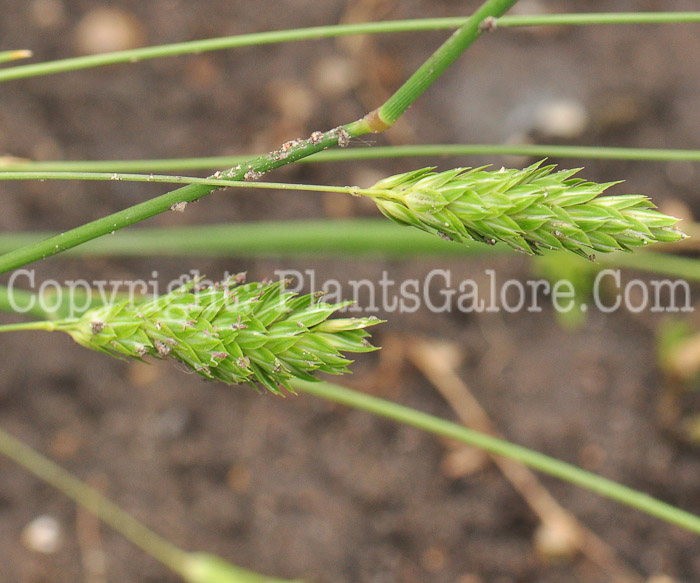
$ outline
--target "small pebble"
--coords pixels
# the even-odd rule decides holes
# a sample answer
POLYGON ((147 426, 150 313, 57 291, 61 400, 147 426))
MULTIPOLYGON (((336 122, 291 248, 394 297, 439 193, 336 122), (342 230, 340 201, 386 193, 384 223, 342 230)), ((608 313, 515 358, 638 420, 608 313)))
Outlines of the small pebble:
POLYGON ((648 580, 648 583, 678 583, 678 581, 667 575, 661 574, 651 576, 648 580))
POLYGON ((585 131, 589 123, 589 115, 582 103, 571 99, 557 99, 544 102, 538 105, 535 111, 533 121, 533 129, 546 136, 554 138, 570 139, 578 137, 585 131))
POLYGON ((226 483, 231 490, 236 494, 241 495, 247 492, 249 488, 251 480, 251 472, 247 466, 236 464, 231 467, 227 473, 226 478, 226 483))
POLYGON ((573 524, 563 519, 551 519, 545 523, 541 523, 537 529, 534 536, 535 547, 539 555, 545 559, 552 560, 568 558, 573 557, 580 547, 579 534, 573 524))
POLYGON ((165 410, 156 418, 155 427, 154 427, 156 436, 162 439, 177 439, 186 433, 192 422, 192 416, 188 408, 175 406, 165 410))
POLYGON ((319 60, 318 64, 314 68, 311 77, 311 82, 315 89, 319 91, 324 97, 331 98, 339 98, 355 87, 358 83, 359 77, 357 69, 352 60, 336 55, 331 55, 319 60))
POLYGON ((421 566, 430 573, 436 573, 445 568, 447 561, 447 555, 444 549, 438 546, 431 546, 422 553, 420 558, 421 566))
POLYGON ((268 86, 267 91, 270 106, 281 117, 281 123, 293 126, 297 133, 302 134, 306 129, 307 123, 313 115, 316 98, 312 91, 305 85, 296 80, 286 79, 276 79, 268 86))
POLYGON ((115 8, 96 8, 86 13, 76 27, 74 40, 77 50, 83 54, 92 54, 125 50, 136 48, 144 44, 144 34, 140 22, 131 14, 123 10, 115 8))
POLYGON ((60 524, 55 518, 47 515, 43 515, 36 518, 26 525, 22 533, 22 539, 26 547, 33 551, 47 554, 51 554, 57 552, 61 545, 62 531, 60 524))

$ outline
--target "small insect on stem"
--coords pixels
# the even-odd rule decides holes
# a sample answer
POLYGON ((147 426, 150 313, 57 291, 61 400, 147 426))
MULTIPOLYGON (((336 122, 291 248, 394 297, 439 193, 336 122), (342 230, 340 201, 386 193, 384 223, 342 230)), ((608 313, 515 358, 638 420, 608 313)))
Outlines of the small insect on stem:
POLYGON ((483 20, 479 25, 479 31, 483 33, 486 32, 490 32, 494 31, 497 27, 497 20, 494 16, 489 16, 483 20))
POLYGON ((338 147, 344 148, 348 146, 350 142, 351 135, 346 131, 342 126, 335 129, 335 132, 337 136, 338 142, 338 147))
POLYGON ((93 334, 98 334, 103 330, 105 326, 105 322, 104 322, 96 320, 90 323, 90 328, 93 334))
POLYGON ((181 213, 185 211, 188 204, 189 203, 185 201, 181 201, 179 202, 174 203, 170 206, 170 210, 174 212, 181 212, 181 213))
POLYGON ((244 180, 249 181, 255 180, 261 178, 259 177, 263 176, 263 172, 258 172, 251 168, 250 167, 244 175, 244 180))

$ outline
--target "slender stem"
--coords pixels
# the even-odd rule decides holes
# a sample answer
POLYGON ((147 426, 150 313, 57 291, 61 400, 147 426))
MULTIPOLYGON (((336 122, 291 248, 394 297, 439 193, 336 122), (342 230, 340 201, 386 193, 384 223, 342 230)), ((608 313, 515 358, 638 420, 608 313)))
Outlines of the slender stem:
POLYGON ((420 95, 473 43, 484 31, 483 23, 489 18, 496 18, 500 16, 515 4, 518 0, 487 0, 429 59, 407 80, 405 84, 388 99, 376 112, 376 120, 369 120, 375 131, 381 131, 393 125, 396 121, 416 99, 420 95))
MULTIPOLYGON (((376 256, 407 259, 417 255, 437 255, 448 256, 500 252, 500 247, 480 244, 457 245, 418 230, 403 227, 381 219, 275 221, 140 229, 124 231, 112 237, 105 237, 69 251, 67 256, 119 256, 128 257, 151 256, 222 256, 261 257, 278 256, 282 257, 335 256, 376 256)), ((31 244, 53 235, 52 233, 5 233, 0 233, 0 252, 31 244)), ((24 283, 26 278, 18 278, 19 282, 24 283)))
MULTIPOLYGON (((190 158, 113 160, 92 160, 36 161, 8 156, 4 157, 0 156, 0 172, 10 171, 15 172, 35 171, 90 172, 160 172, 190 170, 213 170, 224 167, 229 168, 245 162, 250 159, 253 155, 240 155, 236 156, 215 156, 190 158)), ((314 160, 324 152, 322 152, 298 161, 303 162, 314 160)))
POLYGON ((361 195, 379 192, 376 190, 370 191, 356 187, 267 182, 248 182, 244 180, 230 180, 216 177, 203 178, 174 175, 141 174, 129 173, 40 171, 10 171, 4 172, 0 170, 0 181, 55 180, 80 181, 109 181, 142 182, 177 184, 195 184, 213 186, 217 188, 234 187, 270 190, 287 190, 341 193, 353 195, 361 195))
POLYGON ((442 156, 464 156, 479 155, 546 157, 666 162, 669 161, 700 161, 700 149, 662 149, 588 146, 548 145, 530 144, 522 145, 483 144, 433 144, 425 145, 388 146, 369 148, 357 148, 328 151, 316 154, 305 162, 326 162, 388 158, 442 156))
POLYGON ((177 573, 185 574, 188 563, 188 554, 154 532, 106 498, 95 489, 82 482, 53 462, 0 428, 0 453, 6 456, 85 508, 133 543, 177 573))
POLYGON ((0 63, 4 63, 12 61, 19 60, 27 58, 31 58, 33 56, 33 52, 29 50, 21 50, 23 49, 18 50, 0 51, 0 63))
MULTIPOLYGON (((384 146, 327 150, 299 160, 300 163, 383 159, 384 158, 470 156, 475 155, 544 157, 664 162, 673 161, 700 161, 700 150, 610 147, 551 145, 449 144, 427 144, 425 145, 384 146)), ((248 160, 251 156, 217 156, 213 157, 160 159, 81 161, 33 161, 0 157, 0 172, 52 171, 97 172, 161 172, 179 170, 204 170, 234 166, 248 160)))
MULTIPOLYGON (((257 33, 185 42, 53 61, 13 67, 0 71, 0 82, 12 80, 79 70, 122 63, 131 63, 151 59, 258 45, 318 39, 363 34, 413 32, 457 29, 467 21, 465 17, 426 19, 335 25, 257 33)), ((684 23, 700 22, 700 12, 640 12, 636 13, 614 13, 517 15, 498 17, 496 24, 499 28, 537 26, 647 24, 684 23)), ((17 51, 23 58, 28 55, 23 51, 17 51)))
POLYGON ((388 200, 400 198, 393 190, 365 189, 354 186, 338 186, 269 182, 249 182, 237 180, 229 180, 221 178, 202 178, 173 175, 166 175, 118 173, 74 172, 0 172, 0 180, 57 180, 80 181, 115 181, 193 184, 213 186, 217 188, 232 187, 271 190, 304 191, 348 194, 354 196, 360 196, 381 197, 388 200))
MULTIPOLYGON (((373 259, 378 257, 409 260, 421 256, 449 257, 512 252, 511 248, 501 245, 492 246, 479 243, 467 244, 455 244, 415 229, 406 228, 382 219, 354 219, 350 220, 311 220, 279 221, 160 228, 148 228, 123 232, 114 237, 100 239, 70 251, 68 255, 133 257, 154 256, 285 257, 362 257, 373 259)), ((661 252, 665 245, 658 245, 656 250, 640 250, 635 253, 615 253, 597 256, 595 264, 608 267, 622 267, 700 282, 700 260, 661 252)), ((0 252, 24 245, 30 245, 47 237, 50 233, 0 233, 0 252)), ((33 306, 32 298, 16 295, 29 293, 13 287, 14 305, 33 306)), ((0 287, 0 310, 15 311, 3 298, 7 296, 7 288, 0 287)), ((589 268, 594 264, 572 255, 569 259, 589 268)), ((24 312, 41 317, 52 317, 40 310, 24 312)), ((696 224, 683 226, 686 232, 697 230, 696 224)), ((684 248, 681 243, 673 245, 671 249, 684 248)))
POLYGON ((632 24, 648 24, 693 23, 700 22, 700 11, 684 12, 663 12, 597 13, 552 14, 505 16, 499 19, 496 24, 499 28, 508 27, 553 26, 613 25, 632 24))
POLYGON ((0 71, 0 82, 38 76, 48 75, 122 63, 131 63, 158 58, 167 57, 260 45, 293 42, 362 34, 390 33, 454 29, 463 25, 468 18, 459 17, 455 18, 428 19, 334 25, 275 31, 271 31, 161 45, 108 53, 71 58, 14 67, 0 71))
POLYGON ((598 256, 596 260, 599 264, 610 267, 620 267, 679 278, 689 281, 700 281, 700 260, 689 257, 671 255, 654 251, 635 253, 615 253, 609 256, 598 256))
POLYGON ((46 306, 40 301, 40 297, 36 294, 32 292, 19 289, 14 286, 10 287, 0 286, 0 311, 9 312, 51 320, 61 315, 58 311, 49 311, 46 306))
POLYGON ((457 424, 385 400, 329 383, 313 383, 302 381, 293 381, 293 387, 298 391, 375 414, 434 434, 454 439, 496 455, 517 461, 536 470, 540 471, 629 506, 665 521, 687 529, 700 535, 700 517, 677 508, 638 491, 543 454, 467 428, 457 424))
MULTIPOLYGON (((28 330, 33 330, 52 331, 57 330, 52 321, 34 321, 30 322, 12 324, 0 325, 0 333, 5 332, 10 332, 28 330)), ((3 307, 0 304, 0 311, 3 307)))
POLYGON ((148 554, 172 570, 189 583, 285 583, 280 579, 276 579, 237 566, 217 556, 202 552, 185 552, 150 529, 95 490, 32 448, 0 428, 0 452, 34 475, 76 502, 148 554))

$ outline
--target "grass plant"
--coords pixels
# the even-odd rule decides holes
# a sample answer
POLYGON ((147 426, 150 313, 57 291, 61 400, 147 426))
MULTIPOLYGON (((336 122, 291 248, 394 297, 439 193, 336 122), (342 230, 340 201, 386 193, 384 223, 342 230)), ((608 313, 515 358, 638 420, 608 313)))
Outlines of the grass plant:
MULTIPOLYGON (((670 255, 661 244, 658 253, 635 252, 654 243, 679 243, 685 236, 674 217, 658 211, 647 196, 635 194, 603 195, 614 183, 599 184, 575 177, 577 170, 557 170, 541 161, 522 169, 417 169, 383 179, 367 190, 352 186, 282 184, 258 180, 276 168, 299 162, 477 153, 638 160, 700 160, 700 151, 552 146, 454 145, 344 149, 353 138, 389 130, 406 111, 480 36, 497 29, 520 26, 700 23, 700 13, 587 14, 534 16, 504 16, 517 0, 487 0, 471 17, 331 26, 213 39, 42 63, 8 66, 0 70, 0 82, 156 58, 255 45, 357 34, 456 29, 451 35, 386 102, 359 119, 288 142, 263 155, 193 159, 38 162, 8 158, 0 159, 0 180, 109 180, 178 184, 174 190, 61 233, 0 234, 0 273, 8 273, 71 249, 73 255, 239 253, 251 255, 333 253, 348 255, 377 251, 404 257, 504 251, 507 247, 529 254, 574 254, 588 260, 601 253, 601 266, 614 263, 700 281, 698 260, 670 255), (187 227, 169 233, 158 229, 126 232, 115 238, 103 237, 164 212, 182 210, 186 205, 228 187, 335 192, 370 198, 387 218, 438 237, 400 229, 386 221, 319 222, 187 227), (151 172, 219 167, 227 166, 205 178, 155 174, 151 172), (488 246, 448 244, 452 242, 504 243, 492 251, 488 246), (207 241, 200 250, 195 241, 207 241)), ((351 363, 346 354, 375 350, 367 341, 367 328, 380 322, 375 318, 330 318, 348 303, 324 303, 320 297, 285 292, 285 282, 244 283, 242 276, 233 278, 201 290, 196 280, 166 295, 88 307, 82 314, 66 317, 67 305, 49 313, 36 306, 23 312, 38 320, 0 325, 0 333, 27 330, 63 331, 84 347, 122 358, 173 358, 205 378, 232 384, 247 383, 274 393, 299 392, 369 412, 509 458, 700 535, 700 518, 648 495, 544 455, 403 406, 318 380, 316 373, 344 374, 351 363)), ((82 505, 189 582, 201 583, 273 581, 267 577, 238 568, 213 554, 183 552, 8 433, 0 429, 0 451, 82 505)), ((11 313, 18 302, 31 303, 37 296, 1 287, 0 310, 11 313)), ((0 52, 0 63, 31 57, 27 50, 0 52)), ((682 226, 693 235, 697 226, 682 226)))

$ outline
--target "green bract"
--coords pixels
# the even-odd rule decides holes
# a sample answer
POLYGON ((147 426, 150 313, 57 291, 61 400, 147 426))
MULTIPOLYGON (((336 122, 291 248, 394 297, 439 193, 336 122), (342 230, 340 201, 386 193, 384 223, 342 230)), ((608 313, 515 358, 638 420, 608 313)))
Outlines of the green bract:
POLYGON ((566 249, 589 258, 591 251, 606 253, 647 245, 656 242, 675 242, 686 236, 674 226, 679 220, 654 210, 656 206, 644 195, 598 196, 617 182, 599 184, 571 177, 581 169, 554 171, 555 165, 543 166, 541 161, 522 170, 506 169, 495 171, 461 168, 440 172, 426 168, 386 178, 363 192, 371 197, 385 216, 403 225, 410 225, 453 241, 473 240, 492 244, 501 241, 520 251, 530 254, 539 254, 542 249, 566 249))
POLYGON ((381 322, 376 318, 348 318, 327 320, 332 313, 350 303, 329 304, 318 301, 318 295, 297 296, 285 291, 286 281, 244 284, 240 274, 212 287, 197 290, 197 280, 157 298, 135 305, 123 302, 92 309, 77 319, 57 323, 55 328, 68 332, 80 345, 112 355, 142 359, 147 356, 174 358, 206 378, 232 383, 260 384, 278 394, 281 386, 291 391, 289 378, 313 380, 315 370, 337 375, 348 372, 347 365, 352 363, 341 352, 367 352, 377 349, 367 342, 365 328, 381 322))

